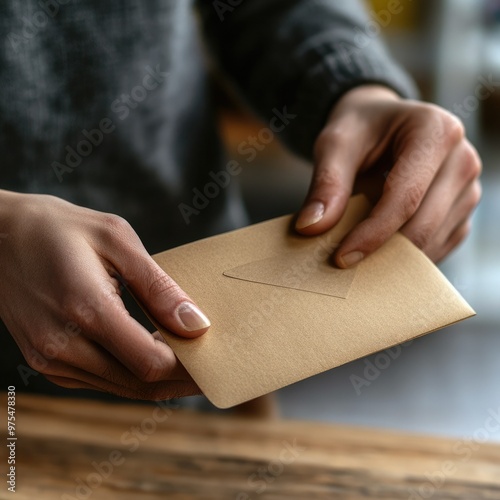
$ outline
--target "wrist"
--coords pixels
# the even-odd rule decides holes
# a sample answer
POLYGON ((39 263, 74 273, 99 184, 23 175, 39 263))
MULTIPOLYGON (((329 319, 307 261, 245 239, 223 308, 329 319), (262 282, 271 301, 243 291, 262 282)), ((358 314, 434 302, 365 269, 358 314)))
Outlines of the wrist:
POLYGON ((22 206, 27 204, 27 202, 35 195, 29 194, 21 193, 0 189, 0 233, 4 234, 8 234, 13 226, 13 224, 16 224, 16 220, 21 212, 22 206))
POLYGON ((398 101, 403 98, 394 90, 390 87, 378 84, 363 84, 355 87, 346 92, 339 100, 339 102, 346 98, 366 99, 375 100, 387 100, 398 101))
POLYGON ((358 109, 361 105, 385 102, 392 103, 403 100, 399 94, 389 87, 376 84, 366 84, 352 88, 341 96, 332 109, 328 118, 328 121, 332 116, 332 115, 340 110, 358 109))
POLYGON ((4 221, 8 218, 10 213, 12 213, 14 206, 21 195, 17 193, 11 191, 5 190, 0 189, 0 221, 4 221))

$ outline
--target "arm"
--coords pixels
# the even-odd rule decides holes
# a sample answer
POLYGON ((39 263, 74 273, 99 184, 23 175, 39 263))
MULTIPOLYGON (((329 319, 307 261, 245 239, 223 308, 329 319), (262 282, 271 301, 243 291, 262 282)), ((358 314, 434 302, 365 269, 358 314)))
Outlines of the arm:
POLYGON ((416 90, 412 81, 389 57, 379 39, 366 33, 368 18, 358 0, 344 2, 333 0, 251 0, 233 1, 232 10, 220 10, 215 2, 199 0, 206 35, 216 63, 235 85, 247 102, 267 122, 273 117, 273 107, 281 111, 285 106, 288 112, 297 116, 280 134, 280 138, 294 151, 308 159, 312 158, 314 143, 332 108, 342 95, 351 89, 366 83, 378 83, 389 87, 402 96, 415 96, 416 90))
POLYGON ((130 225, 120 217, 83 208, 51 196, 14 193, 0 190, 0 211, 1 231, 6 235, 0 246, 0 316, 21 350, 28 364, 56 384, 70 388, 89 388, 138 399, 161 399, 197 394, 199 390, 158 332, 151 334, 128 314, 120 297, 121 283, 125 282, 158 321, 171 331, 183 337, 196 337, 208 330, 209 322, 182 290, 150 257, 130 225))
POLYGON ((481 197, 481 187, 478 179, 481 171, 481 161, 476 151, 466 138, 462 124, 457 118, 438 106, 416 101, 402 99, 390 89, 366 85, 354 89, 341 98, 331 113, 315 144, 315 170, 309 192, 296 224, 297 229, 304 234, 318 234, 333 226, 342 214, 355 182, 374 194, 374 207, 369 217, 354 228, 345 238, 336 251, 335 260, 340 267, 352 266, 377 249, 397 231, 401 232, 435 261, 441 260, 465 238, 470 230, 471 216, 481 197), (356 144, 352 145, 353 136, 356 144))
POLYGON ((304 234, 313 235, 326 231, 340 219, 356 182, 362 179, 380 187, 371 216, 356 227, 341 244, 336 253, 336 263, 343 268, 353 265, 379 247, 396 231, 400 230, 435 260, 443 258, 463 239, 469 230, 471 213, 479 201, 481 192, 478 180, 482 166, 476 151, 464 136, 463 126, 457 118, 439 107, 407 99, 415 94, 413 85, 404 73, 390 60, 378 39, 368 33, 366 16, 359 2, 342 2, 331 0, 253 0, 241 2, 221 18, 211 2, 203 2, 202 9, 204 22, 216 59, 246 99, 264 119, 269 119, 273 108, 285 109, 296 117, 282 132, 281 137, 292 150, 314 161, 314 173, 309 193, 297 219, 297 230, 304 234))

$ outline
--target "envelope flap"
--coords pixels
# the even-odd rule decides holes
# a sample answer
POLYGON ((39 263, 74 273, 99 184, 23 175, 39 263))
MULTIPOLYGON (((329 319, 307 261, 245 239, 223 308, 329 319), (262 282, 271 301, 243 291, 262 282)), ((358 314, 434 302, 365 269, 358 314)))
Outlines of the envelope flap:
POLYGON ((318 247, 316 253, 304 252, 288 253, 278 256, 247 263, 225 271, 224 276, 251 282, 281 287, 346 299, 356 273, 356 268, 350 269, 340 269, 331 264, 331 256, 326 249, 318 247))
POLYGON ((330 265, 329 258, 336 244, 361 220, 369 214, 369 203, 362 197, 352 197, 340 222, 332 229, 317 237, 302 237, 290 230, 294 217, 286 216, 192 243, 157 254, 154 259, 202 309, 213 323, 208 332, 197 339, 186 339, 173 334, 152 318, 160 333, 206 396, 218 407, 227 408, 369 354, 407 341, 471 316, 475 313, 427 257, 401 234, 396 234, 377 251, 364 259, 355 270, 343 271, 330 265))

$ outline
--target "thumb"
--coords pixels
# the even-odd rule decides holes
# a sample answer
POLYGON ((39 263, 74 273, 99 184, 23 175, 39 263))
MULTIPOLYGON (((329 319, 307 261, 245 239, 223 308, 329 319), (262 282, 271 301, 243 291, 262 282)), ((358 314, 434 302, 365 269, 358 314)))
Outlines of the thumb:
POLYGON ((173 333, 186 338, 195 338, 205 333, 212 323, 194 302, 168 274, 164 272, 149 255, 140 262, 135 263, 138 272, 131 276, 127 283, 135 295, 146 309, 160 324, 173 333), (138 280, 139 275, 143 278, 138 280))
POLYGON ((338 132, 325 129, 318 138, 315 147, 316 163, 310 187, 305 201, 298 215, 295 226, 297 231, 305 235, 315 235, 323 233, 333 227, 341 218, 346 208, 348 200, 352 192, 354 182, 361 159, 359 150, 357 156, 353 151, 352 139, 338 132))
POLYGON ((129 240, 125 243, 115 239, 110 247, 108 245, 106 258, 110 261, 138 300, 153 317, 157 321, 168 330, 183 337, 192 338, 202 335, 210 326, 210 321, 194 302, 181 288, 152 258, 147 252, 136 234, 131 230, 132 234, 128 234, 129 240))

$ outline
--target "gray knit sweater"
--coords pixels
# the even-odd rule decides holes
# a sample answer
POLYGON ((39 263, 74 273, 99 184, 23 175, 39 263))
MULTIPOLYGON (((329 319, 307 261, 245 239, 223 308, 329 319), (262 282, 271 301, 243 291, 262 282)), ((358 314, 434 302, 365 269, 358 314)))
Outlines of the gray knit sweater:
MULTIPOLYGON (((412 82, 388 57, 357 1, 323 0, 33 0, 1 0, 0 11, 0 188, 11 190, 52 194, 93 209, 120 214, 131 223, 151 253, 243 224, 246 220, 239 200, 236 176, 250 151, 241 151, 241 162, 227 164, 217 130, 209 69, 216 67, 260 118, 295 152, 309 159, 314 140, 336 100, 348 89, 370 81, 387 85, 404 95, 413 94, 412 82)), ((4 349, 5 332, 1 332, 2 358, 9 349, 4 349)))

